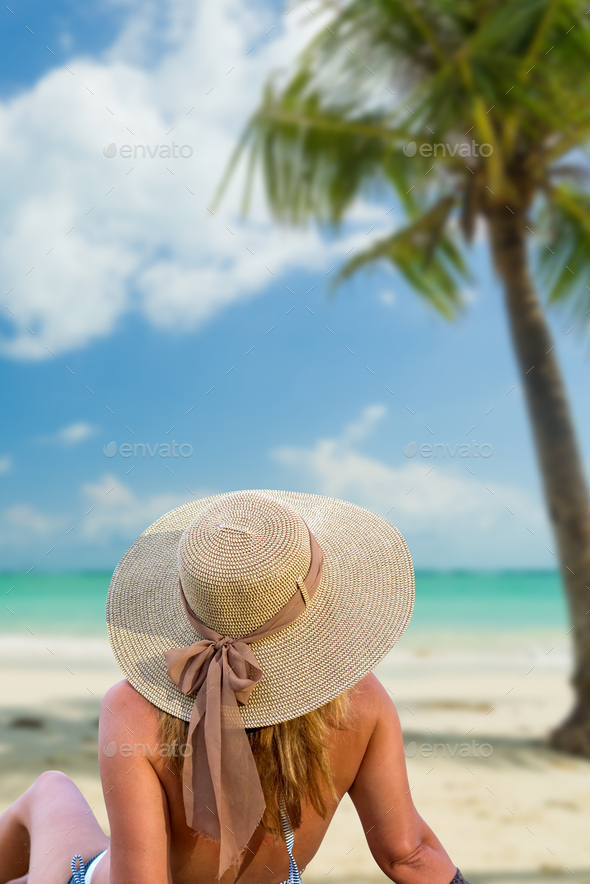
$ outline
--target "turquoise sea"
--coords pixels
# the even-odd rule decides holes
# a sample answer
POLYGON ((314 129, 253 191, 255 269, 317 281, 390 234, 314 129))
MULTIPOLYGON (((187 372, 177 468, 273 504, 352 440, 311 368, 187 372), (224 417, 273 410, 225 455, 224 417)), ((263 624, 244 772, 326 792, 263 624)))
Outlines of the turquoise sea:
MULTIPOLYGON (((567 612, 559 574, 551 571, 457 572, 421 571, 416 573, 416 604, 411 626, 411 633, 442 631, 527 631, 568 628, 567 612)), ((21 635, 61 635, 96 636, 105 635, 105 601, 111 574, 106 572, 40 574, 0 573, 0 634, 21 635)))

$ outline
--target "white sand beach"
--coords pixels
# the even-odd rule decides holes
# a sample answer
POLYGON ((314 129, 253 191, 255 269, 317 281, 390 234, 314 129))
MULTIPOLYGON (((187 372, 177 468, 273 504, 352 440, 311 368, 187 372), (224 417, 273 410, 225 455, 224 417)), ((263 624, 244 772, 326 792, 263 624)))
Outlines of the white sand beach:
MULTIPOLYGON (((553 753, 542 744, 549 728, 563 718, 572 699, 568 683, 569 656, 566 640, 548 631, 533 634, 405 636, 376 672, 394 696, 404 732, 409 776, 416 805, 472 884, 511 884, 574 880, 590 884, 590 856, 587 833, 590 822, 590 762, 553 753)), ((3 686, 0 709, 0 806, 2 810, 46 768, 60 768, 79 784, 105 830, 107 825, 97 766, 97 720, 101 696, 121 676, 105 639, 29 639, 0 637, 0 676, 3 686)), ((353 806, 345 799, 320 851, 306 871, 305 882, 374 882, 387 880, 372 860, 353 806)))

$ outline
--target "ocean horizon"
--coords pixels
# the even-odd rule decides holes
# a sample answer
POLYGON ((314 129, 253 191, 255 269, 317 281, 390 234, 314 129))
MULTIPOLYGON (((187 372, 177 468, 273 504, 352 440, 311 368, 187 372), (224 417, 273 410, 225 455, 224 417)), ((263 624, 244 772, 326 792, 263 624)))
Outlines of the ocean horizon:
MULTIPOLYGON (((561 630, 568 627, 567 606, 559 573, 553 570, 449 571, 419 570, 416 574, 416 600, 411 626, 412 633, 443 631, 460 632, 561 630)), ((105 620, 105 603, 112 571, 71 571, 28 574, 16 572, 0 572, 0 598, 4 599, 0 614, 0 634, 104 635, 106 631, 105 620)))

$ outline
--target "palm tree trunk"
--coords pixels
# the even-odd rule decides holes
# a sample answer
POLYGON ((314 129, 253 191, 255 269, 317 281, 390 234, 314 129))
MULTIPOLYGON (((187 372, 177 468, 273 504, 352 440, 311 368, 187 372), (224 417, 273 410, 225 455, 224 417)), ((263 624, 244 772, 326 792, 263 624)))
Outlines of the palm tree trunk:
POLYGON ((572 681, 575 692, 575 706, 568 719, 550 735, 552 747, 590 757, 590 502, 565 388, 547 323, 529 274, 526 247, 526 215, 522 212, 511 213, 506 207, 489 209, 488 218, 494 263, 503 283, 512 336, 533 428, 536 450, 543 480, 545 498, 556 539, 561 572, 566 591, 573 628, 574 666, 572 681))

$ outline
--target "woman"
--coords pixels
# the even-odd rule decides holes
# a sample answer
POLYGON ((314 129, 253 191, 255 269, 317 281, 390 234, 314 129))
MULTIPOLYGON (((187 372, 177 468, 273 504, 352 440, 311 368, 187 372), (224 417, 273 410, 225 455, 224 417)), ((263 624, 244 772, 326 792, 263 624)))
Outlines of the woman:
POLYGON ((372 853, 381 870, 397 884, 457 884, 465 880, 413 806, 406 773, 401 730, 393 702, 370 670, 389 652, 409 622, 413 605, 413 569, 405 541, 392 525, 369 511, 339 500, 295 493, 246 491, 188 503, 161 518, 138 538, 117 567, 109 590, 107 617, 112 648, 126 678, 107 693, 101 709, 99 743, 101 778, 112 833, 107 839, 77 787, 60 772, 47 772, 0 818, 0 884, 67 884, 76 884, 234 884, 300 884, 300 873, 316 853, 342 796, 348 793, 356 807, 372 853))

